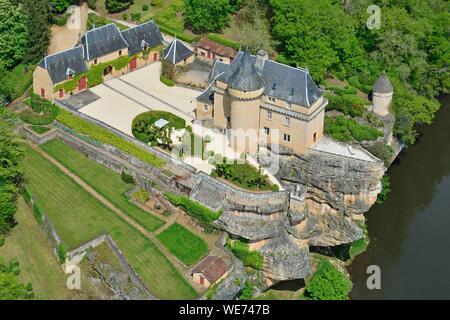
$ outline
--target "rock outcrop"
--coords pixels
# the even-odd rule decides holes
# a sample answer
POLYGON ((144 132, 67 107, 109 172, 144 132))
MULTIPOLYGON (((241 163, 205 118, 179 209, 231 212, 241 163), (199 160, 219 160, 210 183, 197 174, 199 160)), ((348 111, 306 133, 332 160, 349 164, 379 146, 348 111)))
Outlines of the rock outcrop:
POLYGON ((231 271, 228 274, 218 285, 215 293, 212 298, 214 300, 233 300, 239 293, 244 287, 245 283, 247 279, 247 275, 243 263, 236 259, 233 262, 233 266, 231 271))

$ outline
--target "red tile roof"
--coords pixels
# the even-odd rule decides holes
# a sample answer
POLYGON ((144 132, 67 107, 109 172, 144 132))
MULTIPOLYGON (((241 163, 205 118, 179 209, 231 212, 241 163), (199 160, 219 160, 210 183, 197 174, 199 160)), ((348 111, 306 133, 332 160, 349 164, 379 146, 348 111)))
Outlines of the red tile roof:
POLYGON ((214 256, 208 256, 198 264, 192 271, 192 273, 202 273, 205 278, 212 284, 214 283, 219 279, 227 272, 228 268, 226 264, 220 257, 214 256))
POLYGON ((224 57, 233 58, 235 57, 237 53, 235 49, 223 45, 206 38, 202 38, 197 45, 197 47, 199 47, 215 53, 224 57))

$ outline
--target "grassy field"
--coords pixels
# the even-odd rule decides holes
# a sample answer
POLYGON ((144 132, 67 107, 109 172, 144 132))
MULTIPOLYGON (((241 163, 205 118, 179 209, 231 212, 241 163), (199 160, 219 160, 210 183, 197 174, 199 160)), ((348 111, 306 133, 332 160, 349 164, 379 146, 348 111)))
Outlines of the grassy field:
POLYGON ((208 250, 207 243, 201 238, 182 226, 175 223, 161 233, 157 237, 160 242, 181 261, 187 266, 191 266, 207 254, 208 250))
POLYGON ((34 289, 36 299, 84 299, 95 298, 94 294, 87 283, 82 280, 82 291, 72 291, 67 289, 66 284, 67 279, 58 263, 56 256, 52 253, 52 248, 43 231, 22 198, 18 199, 18 209, 15 215, 18 224, 12 230, 8 235, 4 246, 0 248, 0 256, 4 257, 6 261, 17 258, 19 262, 21 271, 20 276, 23 283, 31 282, 34 289))
POLYGON ((83 180, 117 207, 127 214, 149 231, 153 231, 162 226, 164 222, 151 214, 130 203, 124 193, 131 189, 133 185, 125 183, 117 173, 99 164, 76 151, 60 140, 54 139, 41 146, 44 150, 83 180))
POLYGON ((25 176, 27 185, 30 191, 36 198, 41 208, 47 215, 69 249, 77 246, 96 237, 101 233, 108 232, 116 242, 128 260, 152 292, 160 298, 169 299, 191 299, 196 297, 196 292, 182 276, 161 253, 154 243, 145 237, 139 232, 94 198, 86 191, 52 164, 28 146, 24 145, 26 153, 22 166, 25 176))

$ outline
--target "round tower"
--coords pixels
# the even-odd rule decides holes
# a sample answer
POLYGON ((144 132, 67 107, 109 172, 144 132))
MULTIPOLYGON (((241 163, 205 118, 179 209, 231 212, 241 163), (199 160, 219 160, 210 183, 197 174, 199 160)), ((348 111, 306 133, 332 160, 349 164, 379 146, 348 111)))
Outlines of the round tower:
POLYGON ((256 153, 258 148, 259 122, 259 114, 261 97, 264 91, 264 79, 255 66, 255 61, 248 53, 244 53, 243 56, 229 77, 227 90, 231 99, 230 108, 230 128, 233 129, 234 135, 232 142, 233 148, 238 152, 243 152, 256 153))
POLYGON ((383 73, 374 85, 373 92, 373 104, 374 108, 373 111, 377 114, 382 116, 386 116, 389 112, 389 107, 392 101, 394 89, 387 75, 383 73))

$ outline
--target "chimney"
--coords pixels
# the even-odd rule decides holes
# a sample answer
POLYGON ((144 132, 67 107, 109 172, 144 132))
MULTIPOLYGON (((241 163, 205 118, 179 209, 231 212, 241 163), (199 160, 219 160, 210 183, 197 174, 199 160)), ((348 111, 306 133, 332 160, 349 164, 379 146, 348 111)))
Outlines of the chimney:
POLYGON ((268 59, 268 52, 264 50, 259 50, 256 55, 256 59, 255 64, 256 68, 262 71, 264 66, 265 61, 268 59))

